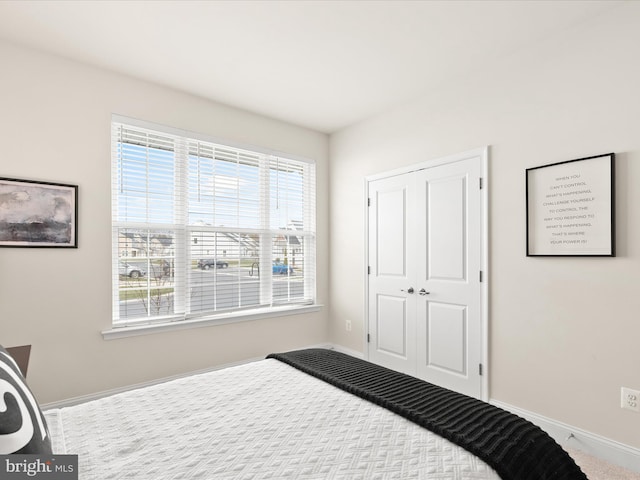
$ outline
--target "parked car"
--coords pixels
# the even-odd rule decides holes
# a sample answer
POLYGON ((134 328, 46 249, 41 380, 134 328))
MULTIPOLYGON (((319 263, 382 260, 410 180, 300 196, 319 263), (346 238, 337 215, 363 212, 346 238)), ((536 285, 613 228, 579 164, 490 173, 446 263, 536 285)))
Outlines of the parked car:
POLYGON ((228 268, 229 264, 225 261, 214 259, 200 259, 197 264, 198 268, 205 270, 215 267, 216 268, 228 268))
POLYGON ((273 274, 277 274, 286 275, 287 273, 292 274, 293 274, 293 267, 280 262, 274 262, 272 268, 272 272, 273 274))
POLYGON ((137 265, 133 265, 126 263, 120 263, 119 268, 119 275, 126 276, 132 278, 137 278, 142 277, 146 275, 146 271, 138 266, 137 265))

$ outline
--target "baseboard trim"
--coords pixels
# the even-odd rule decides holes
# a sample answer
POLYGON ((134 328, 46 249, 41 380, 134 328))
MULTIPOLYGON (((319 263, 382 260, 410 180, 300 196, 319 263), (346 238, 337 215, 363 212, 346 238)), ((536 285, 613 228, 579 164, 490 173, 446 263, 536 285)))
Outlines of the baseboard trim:
MULTIPOLYGON (((128 391, 134 390, 159 384, 193 375, 201 374, 262 360, 267 356, 263 356, 250 358, 241 360, 234 362, 217 365, 197 370, 160 378, 148 381, 84 395, 47 403, 41 405, 42 410, 48 410, 73 406, 128 391)), ((340 351, 344 351, 331 344, 318 344, 299 348, 318 348, 335 349, 340 351)))
POLYGON ((201 374, 226 368, 253 362, 264 359, 264 357, 255 357, 257 358, 246 359, 241 361, 213 366, 206 368, 161 378, 139 383, 79 396, 52 402, 41 405, 42 410, 47 410, 68 407, 96 400, 121 393, 151 386, 182 378, 193 375, 201 374))
POLYGON ((363 359, 364 359, 364 353, 356 351, 340 345, 336 344, 328 344, 323 348, 326 348, 334 350, 338 352, 346 354, 356 358, 363 359))
POLYGON ((572 448, 602 459, 608 462, 625 468, 632 471, 640 473, 640 449, 635 448, 604 437, 549 418, 496 400, 490 400, 490 403, 496 406, 528 420, 543 429, 563 447, 572 448))

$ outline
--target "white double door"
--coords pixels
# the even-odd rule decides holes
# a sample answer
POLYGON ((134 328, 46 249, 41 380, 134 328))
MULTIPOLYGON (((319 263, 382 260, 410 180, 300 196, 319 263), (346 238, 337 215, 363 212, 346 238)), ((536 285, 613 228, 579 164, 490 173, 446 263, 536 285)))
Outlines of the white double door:
POLYGON ((480 155, 416 171, 370 181, 368 185, 368 252, 369 258, 368 293, 368 357, 370 361, 413 375, 431 382, 482 399, 481 367, 484 343, 482 297, 482 206, 481 183, 482 160, 480 155))

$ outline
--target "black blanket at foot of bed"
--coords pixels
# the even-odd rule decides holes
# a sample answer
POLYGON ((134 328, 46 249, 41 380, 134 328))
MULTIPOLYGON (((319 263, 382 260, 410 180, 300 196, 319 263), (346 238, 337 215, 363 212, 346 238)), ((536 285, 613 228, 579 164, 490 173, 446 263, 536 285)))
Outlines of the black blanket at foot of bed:
POLYGON ((477 456, 490 466, 505 480, 585 480, 588 479, 567 453, 544 431, 530 422, 504 410, 477 399, 442 388, 408 375, 385 368, 360 359, 331 350, 321 349, 308 349, 283 353, 271 354, 266 357, 279 360, 348 392, 385 408, 451 441, 477 456))

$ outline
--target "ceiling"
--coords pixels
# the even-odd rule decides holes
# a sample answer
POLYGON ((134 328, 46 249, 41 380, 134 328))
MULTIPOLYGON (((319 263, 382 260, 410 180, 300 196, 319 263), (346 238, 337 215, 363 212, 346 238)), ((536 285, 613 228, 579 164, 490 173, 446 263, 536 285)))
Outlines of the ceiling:
POLYGON ((188 92, 212 100, 327 133, 331 133, 441 87, 446 82, 491 65, 538 42, 550 40, 624 2, 612 1, 477 1, 356 1, 212 1, 167 0, 115 1, 4 0, 0 2, 0 39, 42 50, 188 92))

